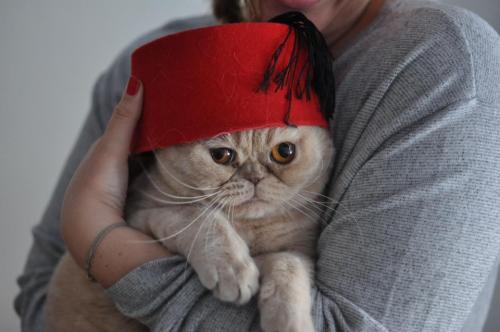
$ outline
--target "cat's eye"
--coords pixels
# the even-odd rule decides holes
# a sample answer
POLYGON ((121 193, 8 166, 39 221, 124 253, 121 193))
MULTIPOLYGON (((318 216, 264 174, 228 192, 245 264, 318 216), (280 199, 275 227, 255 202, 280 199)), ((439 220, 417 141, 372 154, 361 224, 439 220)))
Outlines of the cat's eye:
POLYGON ((280 164, 288 164, 294 159, 296 150, 294 144, 287 142, 283 142, 273 147, 271 153, 271 159, 280 164))
POLYGON ((210 149, 210 153, 214 161, 219 164, 226 165, 232 164, 236 156, 236 152, 234 150, 227 148, 213 148, 215 149, 210 149))

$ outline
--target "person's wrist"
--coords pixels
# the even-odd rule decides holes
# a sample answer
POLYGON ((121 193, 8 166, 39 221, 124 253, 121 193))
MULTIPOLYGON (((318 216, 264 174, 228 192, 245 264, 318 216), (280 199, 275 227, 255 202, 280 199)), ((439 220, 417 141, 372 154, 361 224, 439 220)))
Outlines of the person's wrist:
MULTIPOLYGON (((91 216, 87 213, 79 213, 79 211, 91 211, 85 207, 82 199, 80 205, 72 204, 73 198, 65 199, 65 206, 61 214, 61 233, 67 249, 79 266, 85 269, 85 266, 88 250, 91 246, 93 241, 101 230, 110 225, 124 221, 119 214, 112 213, 107 210, 102 210, 94 207, 91 216)), ((77 203, 77 199, 73 199, 77 203)))
POLYGON ((112 224, 105 227, 97 234, 89 248, 86 255, 85 264, 85 269, 88 279, 92 281, 97 281, 92 274, 92 267, 98 248, 101 243, 109 233, 119 227, 127 227, 126 223, 122 221, 118 223, 112 224))
MULTIPOLYGON (((91 273, 93 278, 103 286, 108 287, 135 268, 149 261, 170 255, 168 251, 161 243, 153 242, 152 238, 137 230, 127 226, 114 229, 106 235, 94 249, 94 256, 92 260, 91 273)), ((106 228, 111 225, 124 222, 120 216, 106 217, 97 215, 91 220, 84 220, 80 218, 70 219, 63 219, 62 224, 62 232, 68 250, 77 263, 82 269, 86 269, 88 255, 99 234, 106 228)))
POLYGON ((145 234, 137 230, 130 227, 118 227, 105 236, 95 250, 95 256, 92 263, 92 267, 91 271, 93 278, 106 288, 112 285, 132 270, 152 260, 171 255, 164 246, 157 242, 152 241, 153 239, 145 234))

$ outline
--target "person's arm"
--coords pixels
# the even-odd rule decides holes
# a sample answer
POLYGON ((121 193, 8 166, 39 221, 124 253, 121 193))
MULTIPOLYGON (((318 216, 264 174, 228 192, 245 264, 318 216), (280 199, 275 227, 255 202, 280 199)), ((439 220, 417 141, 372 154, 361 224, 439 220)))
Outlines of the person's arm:
MULTIPOLYGON (((338 210, 322 233, 318 245, 319 256, 313 290, 313 312, 317 331, 458 331, 462 328, 488 277, 493 270, 500 250, 500 134, 500 94, 488 84, 500 82, 496 67, 480 71, 470 65, 472 56, 459 31, 445 30, 454 27, 442 17, 432 23, 438 30, 432 40, 421 27, 420 16, 409 24, 415 24, 419 49, 400 67, 400 58, 386 59, 397 63, 389 69, 396 74, 390 81, 385 81, 371 97, 353 125, 337 156, 335 175, 329 195, 341 203, 331 205, 338 210)), ((144 264, 106 290, 125 315, 139 319, 155 331, 186 330, 252 330, 258 328, 258 315, 255 302, 239 307, 221 303, 202 287, 193 271, 178 257, 170 257, 144 264)), ((480 50, 485 65, 494 66, 500 63, 500 42, 492 34, 475 40, 488 46, 480 50)))
POLYGON ((165 247, 158 243, 148 243, 153 239, 129 227, 124 227, 123 211, 127 192, 129 171, 128 162, 130 144, 134 129, 141 113, 143 90, 141 82, 132 76, 120 101, 115 108, 113 113, 102 136, 93 144, 76 170, 66 190, 61 209, 61 232, 68 251, 79 266, 83 268, 104 287, 111 285, 131 270, 144 262, 163 257, 169 254, 165 247), (105 241, 96 241, 106 229, 114 225, 120 225, 121 229, 114 229, 105 236, 105 241), (94 254, 91 262, 87 261, 88 255, 92 250, 94 254), (137 242, 132 251, 130 245, 133 241, 137 242))
POLYGON ((486 105, 476 99, 458 102, 430 114, 390 137, 365 160, 344 192, 342 186, 335 187, 333 195, 342 203, 331 225, 323 233, 319 243, 320 253, 317 283, 318 290, 324 295, 322 313, 335 322, 334 308, 338 306, 346 317, 345 331, 349 325, 353 331, 395 331, 405 327, 404 331, 460 331, 495 264, 500 248, 500 149, 500 136, 496 130, 500 124, 500 105, 486 105))
MULTIPOLYGON (((484 277, 493 268, 492 257, 498 253, 498 196, 491 195, 500 187, 498 176, 489 178, 499 170, 498 137, 491 127, 499 126, 498 105, 487 103, 472 96, 438 107, 434 103, 436 95, 449 92, 443 89, 432 94, 426 109, 410 104, 396 108, 381 104, 374 112, 380 115, 372 117, 367 135, 374 134, 364 142, 365 152, 349 160, 353 167, 334 180, 333 198, 341 201, 340 210, 320 237, 316 281, 313 291, 313 310, 317 330, 344 331, 386 331, 394 326, 417 330, 423 323, 428 330, 461 326, 484 281, 484 277), (472 194, 466 173, 479 187, 472 194), (445 188, 450 173, 455 175, 457 182, 445 188), (473 134, 470 140, 457 140, 471 129, 473 134), (414 234, 419 229, 423 235, 409 238, 405 231, 414 234), (428 152, 436 147, 435 142, 443 142, 433 154, 428 152), (351 215, 341 208, 348 204, 351 215), (410 244, 413 250, 406 251, 404 246, 410 244), (455 243, 463 244, 460 248, 452 248, 455 243), (459 204, 465 198, 469 204, 459 204), (408 267, 397 272, 396 267, 408 267), (408 173, 412 168, 418 172, 408 173)), ((202 287, 193 271, 177 255, 144 263, 112 285, 108 291, 123 313, 147 323, 154 331, 201 329, 234 330, 256 329, 259 323, 255 302, 239 307, 221 303, 202 287)), ((416 73, 398 76, 404 83, 416 73)), ((383 97, 389 97, 399 86, 393 87, 383 97)))
MULTIPOLYGON (((500 136, 495 129, 500 127, 500 106, 493 107, 472 99, 448 106, 415 122, 378 147, 359 169, 346 190, 339 186, 334 188, 332 196, 340 201, 337 212, 320 237, 315 287, 313 291, 313 306, 316 329, 320 331, 397 331, 404 327, 405 331, 459 331, 494 265, 500 249, 500 197, 500 136)), ((240 307, 222 304, 208 293, 199 282, 194 272, 177 256, 147 263, 126 276, 107 290, 124 314, 138 319, 150 326, 153 331, 168 331, 191 327, 230 330, 238 326, 245 330, 257 326, 255 303, 240 307)))

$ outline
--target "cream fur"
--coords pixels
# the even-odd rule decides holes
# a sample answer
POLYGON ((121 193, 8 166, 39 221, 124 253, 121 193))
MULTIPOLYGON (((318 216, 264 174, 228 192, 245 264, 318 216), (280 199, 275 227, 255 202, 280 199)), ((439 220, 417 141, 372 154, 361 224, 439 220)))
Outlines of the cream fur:
MULTIPOLYGON (((297 128, 279 128, 252 130, 219 136, 209 140, 157 150, 154 162, 131 183, 126 214, 127 222, 132 226, 161 240, 170 251, 184 256, 197 273, 203 285, 221 300, 241 304, 246 303, 260 288, 258 304, 261 315, 261 325, 264 331, 312 331, 310 288, 316 240, 320 224, 320 207, 309 201, 318 199, 314 193, 320 193, 330 172, 334 151, 328 131, 317 127, 302 126, 297 128), (280 165, 269 158, 272 147, 282 142, 290 142, 296 144, 296 157, 290 164, 280 165), (209 148, 226 147, 237 151, 237 157, 233 165, 225 166, 215 163, 209 152, 209 148), (255 178, 261 180, 254 185, 255 178)), ((140 331, 137 325, 127 324, 98 286, 90 284, 68 255, 61 262, 51 284, 47 306, 47 321, 52 331, 140 331), (82 313, 81 321, 92 321, 92 329, 79 328, 83 323, 75 324, 74 311, 82 313), (119 329, 114 324, 122 324, 119 329)))

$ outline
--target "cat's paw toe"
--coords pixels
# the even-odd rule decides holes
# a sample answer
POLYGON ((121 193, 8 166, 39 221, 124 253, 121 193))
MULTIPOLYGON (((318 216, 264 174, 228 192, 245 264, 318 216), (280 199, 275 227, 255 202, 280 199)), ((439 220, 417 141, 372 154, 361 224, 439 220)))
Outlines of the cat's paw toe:
POLYGON ((197 269, 200 280, 204 286, 213 291, 214 295, 219 299, 226 302, 230 302, 238 304, 243 304, 249 301, 254 294, 258 291, 259 285, 259 272, 252 258, 247 254, 238 256, 232 255, 223 259, 220 257, 211 262, 204 262, 205 267, 197 269))
POLYGON ((222 262, 218 268, 218 281, 213 290, 214 295, 221 300, 238 304, 243 304, 249 301, 254 294, 258 291, 259 283, 259 272, 253 260, 249 255, 243 259, 231 262, 222 262))
POLYGON ((260 324, 264 332, 314 332, 314 327, 312 319, 310 306, 308 301, 301 302, 292 300, 288 296, 283 296, 276 286, 272 281, 262 286, 260 290, 259 304, 260 318, 260 324))

